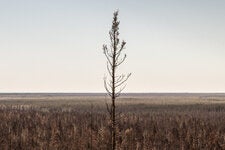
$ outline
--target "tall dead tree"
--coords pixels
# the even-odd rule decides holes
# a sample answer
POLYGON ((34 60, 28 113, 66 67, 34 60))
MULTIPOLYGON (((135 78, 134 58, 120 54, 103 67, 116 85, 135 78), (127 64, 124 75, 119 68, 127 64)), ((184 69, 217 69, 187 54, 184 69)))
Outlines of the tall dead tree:
POLYGON ((121 74, 123 75, 117 75, 117 70, 120 65, 124 62, 126 58, 126 54, 122 54, 123 49, 124 50, 126 43, 125 41, 120 42, 119 37, 119 26, 118 15, 118 11, 117 11, 113 13, 113 18, 111 30, 109 31, 110 41, 110 45, 108 49, 107 45, 103 45, 103 52, 107 59, 107 69, 109 76, 109 78, 105 77, 104 80, 104 85, 107 92, 111 99, 111 106, 109 107, 107 103, 107 109, 109 113, 111 122, 111 145, 113 150, 117 149, 116 148, 116 108, 115 101, 117 97, 119 97, 124 88, 125 88, 126 84, 125 84, 129 77, 130 77, 131 73, 127 75, 121 74))

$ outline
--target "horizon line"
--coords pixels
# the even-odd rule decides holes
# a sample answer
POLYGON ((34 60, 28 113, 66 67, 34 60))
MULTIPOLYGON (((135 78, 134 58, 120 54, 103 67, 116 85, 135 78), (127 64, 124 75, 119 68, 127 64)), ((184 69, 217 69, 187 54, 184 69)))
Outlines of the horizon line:
MULTIPOLYGON (((107 94, 107 92, 0 92, 0 94, 107 94)), ((120 94, 225 94, 225 90, 224 92, 126 92, 120 94)))

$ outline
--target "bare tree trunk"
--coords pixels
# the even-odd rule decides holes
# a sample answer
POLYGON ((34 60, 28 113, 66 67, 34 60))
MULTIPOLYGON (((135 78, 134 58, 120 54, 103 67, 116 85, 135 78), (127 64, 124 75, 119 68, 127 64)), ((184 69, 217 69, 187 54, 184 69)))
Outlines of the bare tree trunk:
POLYGON ((115 114, 116 110, 115 112, 115 99, 112 99, 112 149, 115 150, 116 148, 116 127, 115 114))
POLYGON ((115 30, 113 36, 113 41, 114 45, 112 46, 114 46, 113 51, 113 59, 112 74, 112 98, 111 96, 112 100, 112 149, 115 150, 116 146, 115 148, 116 144, 116 129, 115 124, 116 126, 115 119, 115 111, 116 113, 115 108, 115 68, 116 64, 114 63, 116 63, 115 58, 116 60, 116 44, 114 43, 116 43, 115 39, 116 41, 115 34, 115 30))

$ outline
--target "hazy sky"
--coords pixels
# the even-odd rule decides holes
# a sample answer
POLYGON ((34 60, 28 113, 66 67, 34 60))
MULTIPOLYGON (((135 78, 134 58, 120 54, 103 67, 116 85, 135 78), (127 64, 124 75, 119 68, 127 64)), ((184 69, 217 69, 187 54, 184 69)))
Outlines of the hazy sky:
POLYGON ((132 72, 132 76, 128 82, 125 92, 225 92, 225 0, 219 0, 110 0, 0 0, 0 92, 104 92, 103 81, 103 77, 106 73, 106 60, 103 54, 102 45, 109 43, 108 31, 110 30, 113 10, 119 9, 120 31, 121 38, 128 42, 125 51, 128 56, 120 71, 126 73, 132 72))

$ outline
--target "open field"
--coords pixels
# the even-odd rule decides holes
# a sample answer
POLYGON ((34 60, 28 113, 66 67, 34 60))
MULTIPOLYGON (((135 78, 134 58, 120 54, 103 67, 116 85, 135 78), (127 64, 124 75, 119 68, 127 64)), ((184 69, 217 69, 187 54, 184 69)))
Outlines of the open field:
MULTIPOLYGON (((82 149, 110 149, 110 125, 105 103, 111 101, 103 94, 33 94, 29 94, 0 94, 0 149, 82 149)), ((186 93, 182 94, 124 94, 117 101, 117 110, 118 114, 117 127, 117 149, 161 149, 225 149, 225 94, 190 94, 186 93)))

